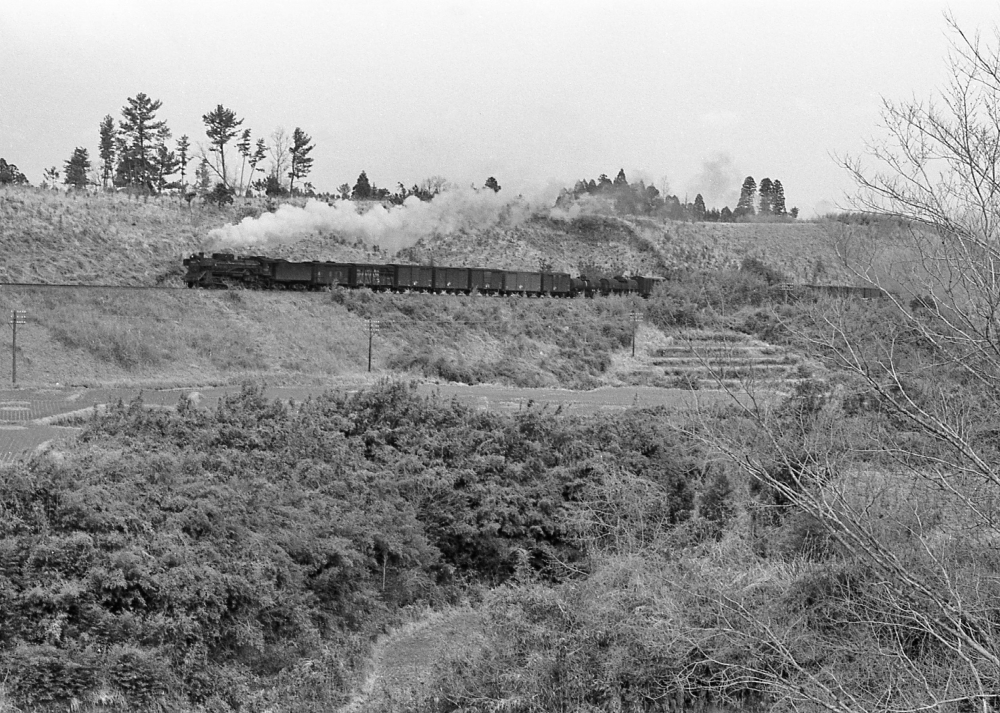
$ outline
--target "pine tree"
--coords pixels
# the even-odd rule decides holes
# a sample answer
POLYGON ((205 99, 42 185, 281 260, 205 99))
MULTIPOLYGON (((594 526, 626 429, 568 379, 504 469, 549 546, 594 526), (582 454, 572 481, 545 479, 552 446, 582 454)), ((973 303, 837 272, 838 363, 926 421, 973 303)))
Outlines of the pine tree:
POLYGON ((157 131, 153 155, 153 164, 154 184, 157 190, 161 191, 167 182, 166 177, 176 172, 179 165, 176 154, 167 148, 167 140, 171 138, 172 133, 168 127, 164 126, 157 131))
POLYGON ((779 179, 773 182, 773 213, 777 216, 784 216, 787 214, 783 187, 779 179))
MULTIPOLYGON (((266 145, 264 139, 262 138, 257 140, 254 153, 250 155, 247 160, 251 168, 251 179, 255 172, 259 172, 264 173, 264 169, 258 167, 266 157, 266 145)), ((249 186, 257 182, 250 180, 248 184, 247 192, 249 192, 249 186)))
POLYGON ((357 181, 352 191, 352 198, 355 200, 366 200, 370 198, 372 193, 371 185, 365 171, 362 171, 359 176, 357 181))
POLYGON ((307 155, 314 149, 311 137, 296 126, 293 132, 292 143, 290 150, 291 166, 288 174, 290 181, 288 190, 293 191, 294 180, 304 178, 311 170, 314 159, 307 155))
MULTIPOLYGON (((250 151, 251 145, 251 130, 248 128, 243 131, 239 142, 235 145, 242 159, 239 184, 242 188, 244 185, 245 169, 249 161, 251 155, 250 151)), ((251 166, 251 174, 254 172, 251 166)))
POLYGON ((629 185, 625 174, 623 169, 621 168, 613 182, 614 187, 626 187, 629 185))
POLYGON ((211 187, 211 170, 210 165, 207 159, 202 158, 196 170, 195 182, 198 189, 203 194, 208 192, 211 187))
POLYGON ((202 118, 206 126, 206 134, 212 147, 210 151, 219 155, 219 164, 215 169, 225 187, 229 187, 225 158, 225 145, 236 136, 238 127, 242 124, 243 119, 238 119, 233 111, 219 104, 215 110, 206 114, 202 118))
POLYGON ((86 148, 77 147, 71 156, 65 163, 64 173, 65 177, 64 183, 76 189, 83 189, 89 184, 88 173, 91 167, 91 163, 88 152, 86 148))
POLYGON ((704 221, 706 218, 706 208, 703 197, 700 193, 696 195, 693 207, 693 216, 695 221, 704 221))
POLYGON ((765 177, 761 182, 759 186, 759 211, 760 215, 769 215, 773 213, 774 191, 772 182, 769 178, 765 177))
POLYGON ((122 119, 118 130, 120 141, 118 148, 119 167, 118 174, 127 185, 139 186, 147 190, 153 191, 154 162, 153 158, 157 136, 166 126, 166 121, 156 120, 156 113, 162 105, 161 101, 151 99, 143 93, 139 93, 135 97, 127 99, 127 104, 122 109, 122 119))
POLYGON ((179 161, 176 154, 168 149, 165 143, 159 143, 157 146, 155 159, 156 163, 157 189, 161 190, 167 185, 167 177, 176 173, 180 165, 179 161))
POLYGON ((102 188, 106 190, 113 178, 115 167, 116 150, 115 135, 115 123, 112 115, 106 115, 100 124, 99 133, 99 154, 101 161, 101 176, 102 188))
POLYGON ((176 150, 181 174, 181 182, 186 186, 186 167, 188 163, 190 146, 189 137, 186 135, 182 135, 177 142, 176 150))
POLYGON ((732 213, 734 218, 739 218, 743 216, 753 216, 755 212, 754 205, 756 202, 756 183, 752 176, 747 176, 741 188, 741 194, 736 208, 732 213))

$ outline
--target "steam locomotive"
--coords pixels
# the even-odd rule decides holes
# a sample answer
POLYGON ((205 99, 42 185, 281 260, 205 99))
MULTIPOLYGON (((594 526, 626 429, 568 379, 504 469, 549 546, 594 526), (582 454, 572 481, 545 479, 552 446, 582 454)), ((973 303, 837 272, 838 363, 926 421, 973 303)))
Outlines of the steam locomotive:
POLYGON ((639 276, 606 278, 594 281, 560 272, 539 272, 394 264, 339 263, 314 261, 296 262, 259 256, 239 256, 229 253, 196 253, 182 261, 187 270, 185 280, 189 288, 227 289, 237 287, 258 289, 322 290, 338 286, 346 288, 368 288, 374 291, 417 292, 460 294, 480 293, 485 294, 566 297, 604 295, 635 295, 647 298, 664 278, 639 276))

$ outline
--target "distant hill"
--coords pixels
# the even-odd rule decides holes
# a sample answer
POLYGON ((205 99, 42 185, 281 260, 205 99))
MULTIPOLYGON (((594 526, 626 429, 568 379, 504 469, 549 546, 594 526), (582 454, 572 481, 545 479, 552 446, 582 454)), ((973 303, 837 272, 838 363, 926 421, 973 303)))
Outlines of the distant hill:
MULTIPOLYGON (((345 261, 414 262, 462 266, 496 265, 502 267, 537 270, 544 265, 565 272, 666 274, 682 268, 736 268, 745 257, 755 257, 787 274, 794 282, 846 283, 855 282, 837 259, 830 225, 823 222, 753 223, 696 223, 607 215, 581 215, 571 219, 559 219, 537 214, 516 221, 466 225, 456 230, 436 232, 393 254, 359 238, 334 232, 301 234, 274 244, 261 243, 245 247, 245 252, 302 260, 312 259, 345 261)), ((4 257, 0 269, 0 282, 72 282, 131 285, 180 284, 181 258, 189 253, 219 247, 209 231, 263 214, 266 200, 241 201, 224 208, 183 202, 175 197, 130 198, 119 194, 88 195, 9 187, 0 189, 0 244, 4 257)))

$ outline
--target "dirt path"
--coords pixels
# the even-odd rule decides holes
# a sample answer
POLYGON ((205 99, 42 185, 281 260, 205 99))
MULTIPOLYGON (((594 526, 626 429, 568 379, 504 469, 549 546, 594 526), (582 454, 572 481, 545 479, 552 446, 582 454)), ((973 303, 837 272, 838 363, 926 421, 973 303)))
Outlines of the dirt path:
POLYGON ((441 613, 434 613, 419 621, 408 624, 379 639, 374 649, 370 671, 361 687, 339 713, 385 713, 408 708, 407 704, 418 701, 425 695, 435 665, 444 659, 473 653, 483 642, 481 614, 471 609, 463 608, 441 613))

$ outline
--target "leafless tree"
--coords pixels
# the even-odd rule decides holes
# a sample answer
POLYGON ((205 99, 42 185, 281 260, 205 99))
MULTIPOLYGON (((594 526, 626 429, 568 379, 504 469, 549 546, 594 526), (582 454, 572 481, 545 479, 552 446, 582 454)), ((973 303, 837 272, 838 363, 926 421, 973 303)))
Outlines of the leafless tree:
POLYGON ((865 420, 845 418, 844 391, 826 390, 796 422, 767 399, 741 399, 743 428, 716 428, 714 444, 732 465, 795 510, 813 517, 837 545, 840 558, 865 571, 865 587, 853 589, 845 579, 826 592, 836 609, 836 636, 805 628, 792 632, 762 614, 767 607, 748 604, 740 587, 712 593, 715 621, 699 634, 757 641, 780 666, 760 668, 713 654, 713 669, 766 687, 790 709, 841 711, 995 710, 1000 704, 1000 431, 995 424, 1000 405, 1000 35, 988 42, 965 32, 948 16, 953 38, 949 83, 936 99, 884 103, 885 140, 871 144, 866 156, 843 161, 859 186, 853 207, 877 217, 843 225, 836 236, 843 259, 859 276, 888 291, 888 308, 831 301, 814 310, 798 335, 839 372, 853 375, 855 391, 873 403, 865 420))
POLYGON ((268 146, 268 153, 270 157, 270 164, 269 175, 275 177, 279 183, 283 183, 284 177, 287 173, 290 165, 290 158, 291 138, 283 127, 278 126, 272 133, 270 137, 271 140, 268 146))

